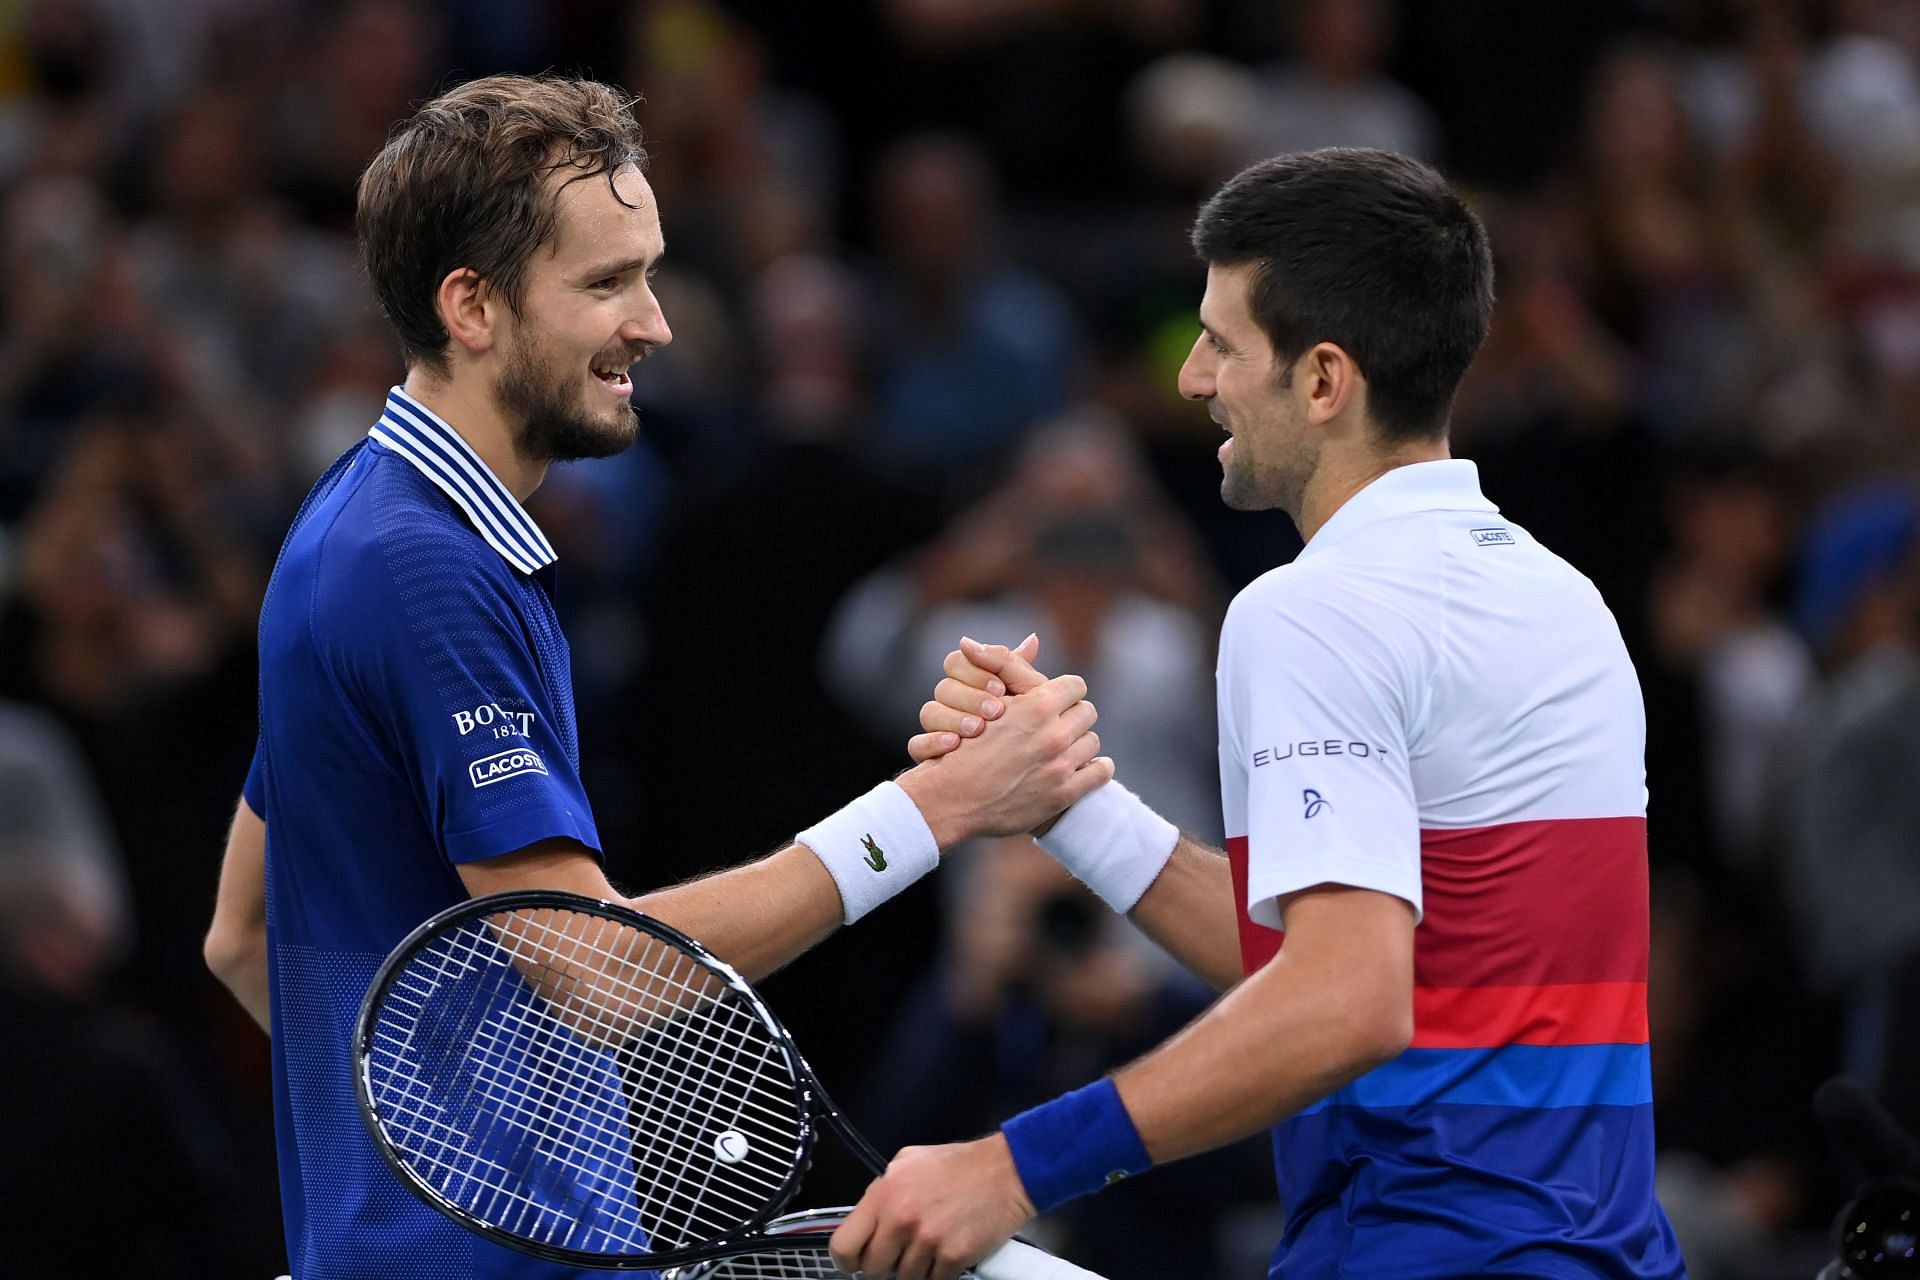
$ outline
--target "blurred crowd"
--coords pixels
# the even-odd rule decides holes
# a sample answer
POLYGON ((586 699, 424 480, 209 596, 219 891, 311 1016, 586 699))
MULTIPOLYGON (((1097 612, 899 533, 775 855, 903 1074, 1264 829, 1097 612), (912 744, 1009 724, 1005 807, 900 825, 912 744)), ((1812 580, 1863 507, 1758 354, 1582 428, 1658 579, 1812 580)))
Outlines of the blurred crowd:
MULTIPOLYGON (((1494 333, 1459 396, 1452 437, 1504 510, 1596 580, 1623 623, 1647 692, 1655 926, 1651 1000, 1663 1193, 1699 1280, 1792 1280, 1817 1270, 1843 1178, 1807 1108, 1815 1084, 1844 1069, 1920 1122, 1920 6, 1896 0, 1016 0, 15 0, 0 4, 0 1020, 16 1050, 0 1066, 0 1124, 44 1159, 8 1162, 0 1191, 57 1260, 109 1199, 147 1205, 116 1231, 144 1275, 265 1277, 281 1266, 263 1039, 201 967, 220 845, 253 746, 255 614, 281 533, 308 484, 370 424, 401 367, 357 266, 350 225, 357 172, 411 105, 472 74, 560 69, 638 92, 669 252, 657 289, 677 337, 636 378, 643 441, 620 459, 556 469, 530 507, 559 550, 587 779, 616 882, 652 886, 768 849, 892 768, 953 638, 1042 636, 1042 667, 1085 673, 1128 781, 1186 827, 1218 835, 1211 680, 1216 623, 1231 593, 1299 548, 1285 517, 1230 514, 1218 503, 1217 430, 1172 390, 1203 282, 1184 235, 1199 200, 1246 162, 1284 150, 1358 144, 1419 154, 1460 182, 1491 229, 1500 271, 1494 333)), ((983 847, 768 985, 820 1070, 886 1143, 957 1137, 1103 1070, 1193 1013, 1205 999, 1020 841, 983 847)), ((1116 1278, 1257 1276, 1276 1228, 1258 1142, 1048 1224, 1116 1278)), ((851 1195, 858 1175, 827 1162, 828 1184, 851 1195)))

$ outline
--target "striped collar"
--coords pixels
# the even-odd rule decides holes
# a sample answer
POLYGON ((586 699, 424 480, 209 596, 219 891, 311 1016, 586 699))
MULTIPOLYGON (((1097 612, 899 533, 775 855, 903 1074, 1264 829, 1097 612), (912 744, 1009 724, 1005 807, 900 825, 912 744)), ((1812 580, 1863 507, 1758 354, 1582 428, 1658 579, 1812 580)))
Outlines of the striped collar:
POLYGON ((460 507, 482 538, 513 567, 529 575, 554 563, 558 556, 541 531, 514 496, 452 426, 396 386, 390 390, 382 416, 369 432, 371 437, 409 462, 460 507))

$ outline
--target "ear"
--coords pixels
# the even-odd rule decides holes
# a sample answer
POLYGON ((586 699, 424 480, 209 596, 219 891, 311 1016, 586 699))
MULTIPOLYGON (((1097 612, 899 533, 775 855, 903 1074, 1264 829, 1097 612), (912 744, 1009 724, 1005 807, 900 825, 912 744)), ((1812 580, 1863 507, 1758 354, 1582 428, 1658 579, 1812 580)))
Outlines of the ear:
POLYGON ((475 356, 490 349, 496 339, 496 325, 499 315, 496 295, 481 276, 469 267, 453 270, 441 281, 436 293, 436 305, 441 319, 455 345, 475 356))
POLYGON ((1323 424, 1333 421, 1355 407, 1365 408, 1365 383, 1358 366, 1345 350, 1331 342, 1321 342, 1310 349, 1298 363, 1296 375, 1296 390, 1304 404, 1309 422, 1323 424))

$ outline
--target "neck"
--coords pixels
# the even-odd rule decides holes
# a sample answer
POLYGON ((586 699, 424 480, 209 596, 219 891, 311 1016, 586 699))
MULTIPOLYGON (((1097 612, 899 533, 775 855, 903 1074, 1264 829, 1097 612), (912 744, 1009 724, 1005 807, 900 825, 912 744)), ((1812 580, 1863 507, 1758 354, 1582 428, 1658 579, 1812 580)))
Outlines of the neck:
POLYGON ((402 390, 451 425, 518 501, 525 503, 542 483, 547 464, 526 459, 518 452, 516 425, 504 416, 496 399, 476 375, 468 378, 440 377, 418 364, 410 369, 402 390))
POLYGON ((1389 471, 1414 463, 1449 459, 1451 455, 1447 438, 1412 442, 1385 451, 1371 450, 1349 455, 1325 458, 1308 483, 1295 521, 1303 541, 1310 541, 1332 516, 1356 494, 1389 471))

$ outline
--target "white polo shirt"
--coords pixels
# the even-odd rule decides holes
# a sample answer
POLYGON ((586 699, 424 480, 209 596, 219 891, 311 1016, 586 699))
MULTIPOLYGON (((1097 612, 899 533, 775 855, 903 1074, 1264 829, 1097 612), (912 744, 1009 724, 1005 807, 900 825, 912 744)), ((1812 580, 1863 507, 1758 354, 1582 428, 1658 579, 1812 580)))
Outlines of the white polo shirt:
POLYGON ((1269 1277, 1678 1277, 1684 1264, 1653 1194, 1651 1079, 1645 1004, 1648 929, 1643 704, 1618 627, 1593 585, 1483 498, 1473 463, 1451 459, 1403 466, 1377 479, 1339 509, 1293 563, 1265 574, 1237 597, 1224 624, 1217 677, 1222 789, 1246 972, 1262 967, 1284 944, 1276 898, 1326 882, 1390 893, 1414 908, 1414 1033, 1410 1049, 1275 1127, 1276 1173, 1289 1219, 1269 1277))
POLYGON ((1279 928, 1274 898, 1321 883, 1339 883, 1393 894, 1423 913, 1420 832, 1481 827, 1523 820, 1645 816, 1644 717, 1639 688, 1616 623, 1591 582, 1500 514, 1480 492, 1473 462, 1447 460, 1402 466, 1375 480, 1338 510, 1293 562, 1264 574, 1236 597, 1224 625, 1216 676, 1225 829, 1249 840, 1246 909, 1254 922, 1279 928))

